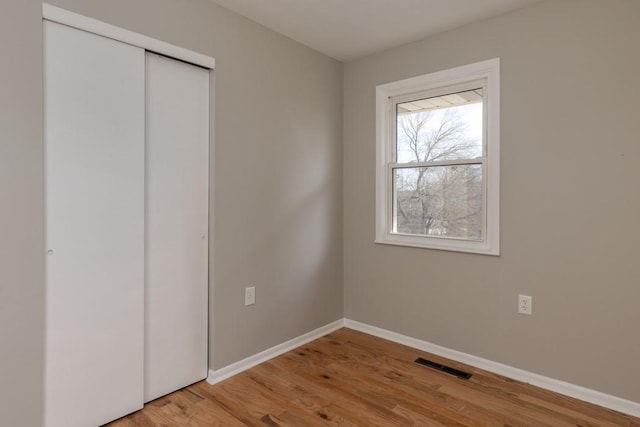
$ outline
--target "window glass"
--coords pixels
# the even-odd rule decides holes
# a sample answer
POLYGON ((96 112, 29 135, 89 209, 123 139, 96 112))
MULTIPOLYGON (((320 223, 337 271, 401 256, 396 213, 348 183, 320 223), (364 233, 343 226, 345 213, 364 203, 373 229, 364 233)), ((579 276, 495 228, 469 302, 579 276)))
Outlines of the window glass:
POLYGON ((472 159, 483 155, 482 142, 483 120, 482 87, 478 89, 396 104, 396 162, 400 163, 419 162, 427 162, 462 159, 472 159))
POLYGON ((482 166, 475 164, 469 165, 439 166, 414 168, 397 168, 394 172, 394 232, 408 234, 476 240, 482 240, 482 166))

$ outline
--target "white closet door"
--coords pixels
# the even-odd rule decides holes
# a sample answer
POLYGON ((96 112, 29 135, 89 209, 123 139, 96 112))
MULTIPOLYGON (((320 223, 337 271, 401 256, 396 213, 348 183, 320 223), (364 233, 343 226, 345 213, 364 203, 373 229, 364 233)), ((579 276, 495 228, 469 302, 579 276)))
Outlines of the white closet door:
POLYGON ((141 408, 143 403, 144 317, 144 119, 144 51, 126 44, 51 22, 44 22, 44 101, 46 192, 46 234, 45 425, 65 427, 99 425, 141 408))
POLYGON ((145 289, 145 401, 149 401, 207 377, 208 313, 208 195, 209 95, 209 71, 195 66, 147 52, 146 67, 146 280, 145 289))

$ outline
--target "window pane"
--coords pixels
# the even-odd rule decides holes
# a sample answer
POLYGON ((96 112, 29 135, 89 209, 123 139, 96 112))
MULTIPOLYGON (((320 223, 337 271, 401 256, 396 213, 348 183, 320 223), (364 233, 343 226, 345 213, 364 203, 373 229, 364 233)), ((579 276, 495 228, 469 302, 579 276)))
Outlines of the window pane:
POLYGON ((394 169, 394 232, 406 234, 478 240, 482 240, 482 165, 474 164, 470 165, 440 166, 424 168, 400 168, 394 169))
POLYGON ((396 162, 401 163, 441 161, 442 160, 472 159, 482 156, 483 113, 482 88, 396 104, 396 162))

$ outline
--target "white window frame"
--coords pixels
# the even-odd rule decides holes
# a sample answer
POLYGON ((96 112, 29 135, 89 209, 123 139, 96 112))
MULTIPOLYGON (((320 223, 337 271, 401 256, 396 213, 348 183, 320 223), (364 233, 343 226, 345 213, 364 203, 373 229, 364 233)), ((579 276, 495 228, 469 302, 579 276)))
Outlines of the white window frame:
POLYGON ((493 255, 500 255, 500 76, 500 58, 492 59, 376 86, 376 243, 493 255), (405 234, 393 232, 393 173, 395 145, 395 128, 396 116, 394 107, 398 100, 410 98, 419 99, 421 93, 479 81, 483 81, 484 146, 482 162, 483 168, 483 225, 482 240, 473 240, 405 234))

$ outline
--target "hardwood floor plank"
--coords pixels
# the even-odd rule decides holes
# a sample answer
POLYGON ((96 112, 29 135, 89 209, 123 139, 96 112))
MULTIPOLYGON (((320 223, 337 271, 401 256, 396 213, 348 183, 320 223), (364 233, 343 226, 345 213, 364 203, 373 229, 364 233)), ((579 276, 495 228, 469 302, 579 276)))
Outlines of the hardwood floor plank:
POLYGON ((358 425, 356 418, 351 419, 350 414, 332 404, 332 399, 327 398, 323 395, 319 394, 314 390, 308 388, 300 381, 291 381, 292 379, 288 372, 270 364, 264 364, 257 367, 253 374, 256 381, 262 384, 266 384, 275 380, 279 382, 279 387, 271 389, 276 396, 284 401, 283 405, 293 410, 301 411, 307 414, 307 419, 309 423, 317 423, 320 418, 324 425, 338 426, 349 425, 358 425), (292 394, 296 397, 292 399, 292 394))
POLYGON ((295 358, 289 353, 269 361, 273 365, 282 369, 289 368, 292 380, 317 394, 323 401, 331 402, 335 409, 340 415, 363 425, 407 425, 409 421, 394 413, 389 409, 361 397, 357 389, 343 389, 338 386, 327 373, 327 369, 317 368, 305 363, 303 369, 295 365, 295 358), (353 414, 357 414, 357 418, 353 419, 353 414))
MULTIPOLYGON (((388 341, 358 332, 349 335, 348 341, 357 345, 363 345, 366 349, 376 352, 383 352, 394 360, 388 361, 388 365, 394 365, 395 361, 405 362, 420 354, 427 358, 474 374, 468 385, 471 389, 479 389, 492 395, 500 396, 508 400, 523 395, 536 396, 548 407, 561 412, 563 407, 585 415, 595 414, 600 425, 605 425, 609 422, 616 426, 623 425, 629 421, 626 416, 611 410, 590 404, 546 390, 491 373, 428 353, 401 345, 388 346, 388 341)), ((343 330, 335 332, 339 335, 343 330)))
MULTIPOLYGON (((321 376, 326 380, 335 380, 335 386, 342 389, 355 389, 358 397, 377 406, 383 407, 393 412, 398 413, 397 409, 398 405, 411 402, 423 405, 433 420, 442 419, 449 425, 474 425, 473 421, 462 415, 450 410, 442 404, 428 405, 424 398, 420 399, 396 387, 380 381, 378 375, 361 375, 353 369, 346 369, 339 364, 335 363, 327 366, 325 370, 316 372, 317 376, 321 376)), ((304 369, 310 371, 316 368, 311 364, 304 369)), ((318 354, 314 354, 310 357, 318 357, 318 354)), ((321 360, 319 360, 317 366, 321 366, 321 360)))
MULTIPOLYGON (((423 407, 442 412, 445 408, 455 411, 459 414, 462 407, 467 416, 467 425, 474 425, 472 420, 477 417, 486 420, 492 418, 485 408, 481 408, 438 391, 445 381, 466 382, 457 378, 435 371, 428 370, 424 367, 405 360, 400 363, 393 359, 385 356, 381 358, 383 363, 378 360, 371 364, 355 361, 350 361, 348 357, 340 357, 341 362, 336 362, 331 365, 333 367, 339 363, 344 365, 344 369, 339 371, 338 375, 348 377, 360 375, 379 381, 385 381, 384 387, 390 390, 397 396, 402 392, 407 392, 420 401, 423 407)), ((503 425, 496 420, 508 420, 514 422, 518 420, 511 420, 503 415, 494 419, 489 425, 503 425)), ((345 343, 345 352, 357 354, 355 350, 351 348, 349 343, 345 343)), ((405 394, 402 399, 410 399, 405 394)))
MULTIPOLYGON (((518 420, 504 414, 500 415, 494 415, 486 409, 438 391, 446 381, 461 382, 465 381, 434 371, 426 371, 424 367, 413 364, 406 364, 404 373, 398 370, 386 371, 375 366, 364 363, 350 363, 344 358, 344 368, 337 367, 337 362, 331 365, 336 371, 337 376, 344 378, 354 378, 362 375, 370 381, 386 381, 375 387, 386 390, 395 397, 401 397, 402 403, 414 402, 425 411, 431 411, 432 416, 440 415, 449 417, 470 426, 479 425, 502 425, 503 421, 517 422, 518 420), (423 383, 422 378, 428 375, 431 379, 423 383), (485 420, 481 423, 474 422, 475 418, 485 420)), ((385 358, 384 366, 392 365, 393 361, 385 358)))
POLYGON ((545 390, 450 360, 362 333, 344 328, 266 362, 213 386, 203 381, 149 403, 142 410, 111 423, 109 427, 219 426, 291 427, 308 426, 415 426, 438 427, 640 427, 640 419, 545 390), (415 357, 421 357, 473 374, 466 380, 414 363, 415 357))

